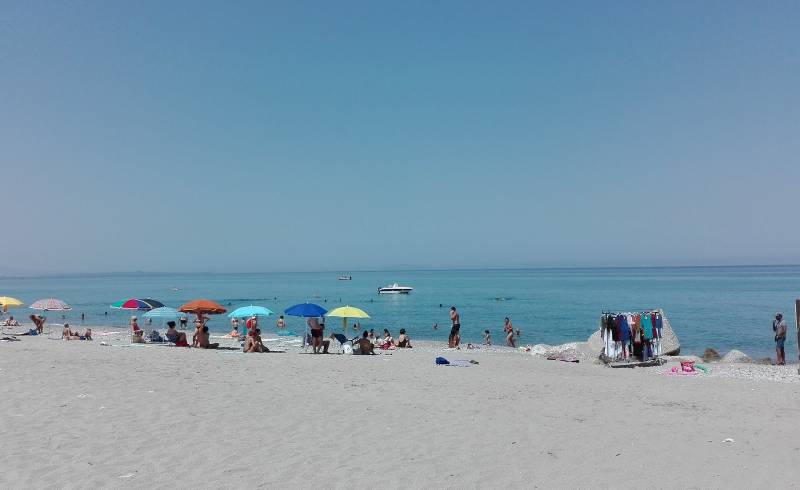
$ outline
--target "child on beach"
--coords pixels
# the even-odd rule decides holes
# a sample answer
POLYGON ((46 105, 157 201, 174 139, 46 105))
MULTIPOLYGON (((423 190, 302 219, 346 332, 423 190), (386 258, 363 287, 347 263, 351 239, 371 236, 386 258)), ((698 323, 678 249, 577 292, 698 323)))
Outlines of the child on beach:
POLYGON ((484 332, 484 340, 483 344, 486 345, 492 345, 491 336, 490 330, 486 329, 484 332))

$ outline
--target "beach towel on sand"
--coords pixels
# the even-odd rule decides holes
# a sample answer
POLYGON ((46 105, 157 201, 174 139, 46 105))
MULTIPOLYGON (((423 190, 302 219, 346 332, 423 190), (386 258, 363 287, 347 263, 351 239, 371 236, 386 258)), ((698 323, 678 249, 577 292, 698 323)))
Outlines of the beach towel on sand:
POLYGON ((479 361, 469 360, 459 360, 449 361, 442 357, 436 357, 436 365, 442 365, 454 367, 468 367, 479 364, 479 361))

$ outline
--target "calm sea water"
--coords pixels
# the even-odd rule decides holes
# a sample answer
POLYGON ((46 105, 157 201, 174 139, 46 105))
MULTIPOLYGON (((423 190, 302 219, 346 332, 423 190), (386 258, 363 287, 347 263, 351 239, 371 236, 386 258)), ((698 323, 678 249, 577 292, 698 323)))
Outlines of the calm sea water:
MULTIPOLYGON (((449 330, 449 305, 456 305, 461 313, 463 341, 480 342, 482 330, 490 329, 496 342, 502 342, 502 318, 508 315, 523 334, 521 342, 555 344, 587 338, 596 328, 601 311, 663 308, 679 336, 685 353, 698 353, 709 345, 723 352, 735 347, 753 356, 768 356, 773 350, 771 323, 774 312, 782 310, 794 332, 794 300, 800 296, 800 266, 742 267, 485 270, 369 272, 352 273, 353 281, 337 281, 337 273, 199 274, 119 274, 0 279, 0 294, 17 297, 28 303, 44 297, 58 297, 75 307, 67 316, 69 322, 80 324, 80 313, 86 314, 86 325, 126 325, 131 312, 109 309, 108 304, 128 297, 151 297, 175 307, 189 300, 204 296, 233 308, 250 304, 264 305, 277 313, 296 303, 310 301, 330 309, 345 304, 360 306, 373 318, 362 322, 363 327, 379 329, 388 328, 395 334, 403 326, 414 338, 446 341, 449 330), (377 288, 394 282, 415 287, 410 295, 377 295, 377 288), (437 331, 431 327, 436 321, 440 325, 437 331)), ((229 319, 219 316, 210 323, 212 330, 227 331, 229 319)), ((304 320, 288 317, 289 329, 299 332, 304 330, 304 320)), ((786 343, 793 359, 797 355, 794 341, 786 343)), ((57 321, 60 315, 51 311, 49 321, 57 321)), ((11 310, 21 317, 28 310, 11 310)), ((341 328, 338 319, 327 324, 341 328)), ((266 323, 270 330, 275 322, 270 319, 266 323)))

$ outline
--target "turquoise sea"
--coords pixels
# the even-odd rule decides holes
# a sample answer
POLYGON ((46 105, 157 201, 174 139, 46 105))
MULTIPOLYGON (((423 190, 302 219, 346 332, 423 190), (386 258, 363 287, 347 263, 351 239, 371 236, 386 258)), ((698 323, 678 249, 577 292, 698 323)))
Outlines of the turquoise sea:
MULTIPOLYGON (((775 311, 782 311, 794 332, 794 300, 800 296, 800 266, 753 266, 749 267, 701 267, 411 271, 341 272, 352 275, 352 281, 338 281, 339 273, 173 274, 140 273, 0 278, 0 295, 14 296, 28 303, 44 297, 58 297, 74 306, 66 320, 79 325, 82 312, 88 325, 126 325, 131 312, 109 309, 111 303, 128 297, 151 297, 175 307, 191 299, 203 297, 217 301, 231 308, 251 304, 265 305, 277 313, 298 302, 315 302, 328 309, 345 304, 359 306, 373 317, 361 323, 365 328, 390 329, 395 336, 400 328, 406 328, 413 338, 446 341, 449 330, 449 306, 456 305, 461 313, 463 342, 480 342, 482 330, 491 329, 495 342, 502 342, 502 320, 507 315, 522 332, 521 344, 545 343, 552 344, 585 339, 595 330, 602 310, 624 311, 663 307, 680 339, 685 353, 697 353, 710 346, 722 352, 735 348, 757 357, 773 354, 771 323, 775 311), (379 295, 376 288, 396 282, 415 288, 410 295, 379 295)), ((213 319, 209 326, 216 331, 228 331, 228 318, 220 316, 213 319)), ((289 329, 299 332, 304 330, 304 320, 288 318, 289 329)), ((793 340, 787 343, 787 357, 796 360, 796 345, 793 340)), ((49 321, 60 321, 60 314, 51 311, 49 321)), ((331 320, 327 326, 341 328, 340 320, 331 320)), ((13 310, 9 313, 24 316, 29 310, 13 310)), ((265 322, 270 331, 275 321, 265 322)))

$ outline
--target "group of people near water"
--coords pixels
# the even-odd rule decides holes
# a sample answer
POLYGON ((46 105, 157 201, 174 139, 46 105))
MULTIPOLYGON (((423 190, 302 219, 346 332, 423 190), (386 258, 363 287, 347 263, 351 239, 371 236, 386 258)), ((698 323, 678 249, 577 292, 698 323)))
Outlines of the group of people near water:
MULTIPOLYGON (((451 330, 448 339, 448 348, 458 349, 461 341, 460 329, 461 327, 460 315, 455 306, 451 306, 450 311, 450 319, 452 323, 451 330)), ((514 348, 516 347, 516 339, 522 335, 519 329, 515 330, 509 317, 505 317, 503 328, 507 346, 514 348)), ((485 329, 483 336, 483 345, 492 345, 491 333, 489 329, 485 329)), ((434 330, 438 329, 438 324, 434 323, 434 330)))
MULTIPOLYGON (((195 330, 190 345, 185 333, 177 331, 175 321, 167 322, 168 329, 165 335, 168 340, 178 346, 189 346, 207 349, 219 348, 219 343, 211 343, 207 322, 210 317, 200 312, 194 322, 195 330)), ((258 325, 258 316, 252 316, 245 321, 247 332, 244 336, 240 335, 238 318, 231 318, 231 331, 227 336, 243 341, 243 352, 269 352, 261 337, 261 330, 258 325)), ((389 330, 385 328, 382 335, 375 333, 374 329, 364 330, 361 339, 353 339, 353 345, 369 342, 373 347, 368 352, 373 352, 375 347, 382 349, 411 348, 411 340, 405 329, 401 328, 397 340, 394 339, 389 330)), ((336 338, 332 333, 328 339, 324 338, 325 323, 323 317, 309 317, 307 321, 309 332, 306 339, 314 354, 328 353, 330 342, 336 338)), ((448 340, 448 348, 458 349, 461 341, 460 326, 460 315, 455 306, 450 307, 450 317, 452 324, 448 340)), ((521 334, 520 330, 515 330, 509 318, 505 316, 503 328, 507 347, 516 347, 516 339, 521 334)), ((131 317, 132 343, 145 343, 144 332, 139 326, 137 316, 131 317)), ((487 328, 484 332, 483 345, 492 345, 491 332, 487 328)), ((285 330, 286 324, 282 314, 276 322, 276 327, 279 332, 285 330)), ((353 326, 355 332, 362 328, 357 321, 353 326)))
MULTIPOLYGON (((67 340, 92 340, 92 332, 91 328, 86 328, 82 334, 76 330, 72 330, 69 324, 65 323, 62 330, 62 339, 67 340)), ((12 334, 15 336, 31 336, 42 335, 44 332, 46 317, 39 315, 33 314, 29 316, 35 327, 25 332, 12 334)), ((12 316, 0 323, 1 327, 13 327, 22 325, 12 316)))
MULTIPOLYGON (((219 347, 219 343, 211 343, 208 325, 209 316, 199 312, 194 322, 195 330, 190 344, 186 334, 178 330, 175 321, 167 322, 166 340, 178 346, 189 346, 206 349, 214 349, 219 347)), ((376 347, 382 349, 411 348, 411 340, 405 329, 401 328, 396 341, 388 329, 383 329, 383 334, 376 334, 375 329, 365 330, 360 338, 353 339, 353 345, 369 342, 372 346, 371 353, 376 347)), ((244 336, 239 333, 239 318, 231 318, 232 329, 228 336, 243 341, 243 352, 270 352, 261 337, 261 330, 258 326, 258 316, 252 316, 245 321, 247 332, 244 336)), ((328 352, 331 340, 337 337, 332 333, 328 339, 324 338, 325 318, 310 317, 306 320, 309 330, 307 341, 315 354, 328 352)), ((455 306, 451 306, 450 311, 451 329, 448 338, 448 347, 458 349, 461 342, 461 326, 460 315, 455 306)), ((516 347, 516 340, 521 334, 520 330, 515 330, 509 318, 505 316, 503 328, 507 347, 516 347)), ((130 322, 132 343, 146 343, 145 334, 139 325, 137 316, 132 316, 130 322)), ((76 339, 91 340, 91 329, 87 328, 82 334, 72 330, 68 324, 64 324, 62 338, 69 340, 76 339)), ((31 330, 31 335, 42 334, 46 317, 38 315, 29 315, 36 328, 31 330)), ((275 323, 278 332, 285 331, 286 323, 282 314, 275 323)), ((491 330, 485 329, 483 337, 483 345, 492 345, 491 330)), ((12 317, 3 322, 3 326, 15 326, 20 324, 12 317)), ((185 316, 180 318, 181 329, 185 329, 188 322, 185 316)), ((353 326, 355 332, 362 328, 357 321, 353 326)), ((155 333, 157 337, 150 340, 160 341, 160 335, 155 333)), ((434 329, 438 328, 438 324, 434 324, 434 329)))

